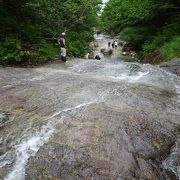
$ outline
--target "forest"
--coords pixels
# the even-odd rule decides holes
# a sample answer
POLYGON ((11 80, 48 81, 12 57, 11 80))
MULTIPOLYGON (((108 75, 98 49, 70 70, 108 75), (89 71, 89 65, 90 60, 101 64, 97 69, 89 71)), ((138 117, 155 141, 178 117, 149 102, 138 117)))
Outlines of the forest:
POLYGON ((135 0, 109 0, 102 14, 101 19, 102 19, 101 28, 108 33, 113 35, 117 35, 128 43, 130 47, 138 52, 138 56, 143 62, 158 63, 162 61, 165 61, 180 57, 180 0, 135 0))
POLYGON ((56 38, 61 35, 62 32, 67 32, 68 52, 68 56, 79 57, 83 57, 88 50, 87 44, 92 40, 93 36, 93 29, 96 25, 97 13, 99 12, 101 4, 101 0, 54 0, 28 0, 4 0, 0 2, 0 64, 22 64, 28 62, 33 63, 37 63, 46 62, 53 58, 55 55, 59 54, 59 49, 56 38))

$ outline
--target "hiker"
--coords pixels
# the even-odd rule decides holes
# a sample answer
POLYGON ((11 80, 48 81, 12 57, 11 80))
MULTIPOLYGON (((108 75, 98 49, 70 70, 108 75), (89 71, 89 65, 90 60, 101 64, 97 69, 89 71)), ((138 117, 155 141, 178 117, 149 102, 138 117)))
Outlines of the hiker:
POLYGON ((101 60, 100 56, 98 55, 96 55, 95 58, 97 60, 101 60))
POLYGON ((90 53, 88 53, 85 55, 85 59, 89 59, 89 57, 90 53))
POLYGON ((114 42, 115 49, 117 49, 118 43, 116 39, 114 42))
POLYGON ((114 50, 114 47, 115 43, 114 45, 115 42, 112 43, 112 47, 114 50))
POLYGON ((111 43, 109 40, 108 45, 109 48, 111 44, 111 43))
POLYGON ((61 51, 61 60, 64 62, 66 62, 66 48, 65 35, 66 35, 64 31, 63 33, 62 33, 60 38, 58 38, 58 44, 60 45, 61 51))

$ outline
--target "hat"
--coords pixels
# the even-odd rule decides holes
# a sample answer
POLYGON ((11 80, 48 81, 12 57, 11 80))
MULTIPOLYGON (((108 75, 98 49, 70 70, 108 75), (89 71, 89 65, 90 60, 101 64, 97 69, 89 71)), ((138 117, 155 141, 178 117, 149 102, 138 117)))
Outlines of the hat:
POLYGON ((62 34, 62 36, 65 36, 66 35, 64 31, 62 34))

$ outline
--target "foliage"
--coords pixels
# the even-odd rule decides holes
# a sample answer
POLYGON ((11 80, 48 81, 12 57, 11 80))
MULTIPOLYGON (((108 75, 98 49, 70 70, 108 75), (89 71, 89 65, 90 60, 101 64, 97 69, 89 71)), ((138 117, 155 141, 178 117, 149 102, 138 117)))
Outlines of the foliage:
MULTIPOLYGON (((166 44, 167 46, 175 41, 176 42, 176 40, 175 40, 177 35, 175 34, 179 34, 179 32, 180 24, 176 22, 171 23, 173 24, 169 24, 167 25, 162 27, 162 31, 157 33, 151 40, 147 41, 142 46, 142 51, 140 53, 140 57, 143 58, 147 56, 149 54, 154 52, 155 50, 159 49, 165 49, 162 47, 166 44)), ((170 57, 164 51, 163 54, 165 53, 167 55, 163 55, 164 58, 170 57)), ((176 54, 175 51, 174 53, 176 54)))
MULTIPOLYGON (((127 27, 125 28, 121 31, 119 35, 121 35, 119 36, 123 38, 120 38, 128 42, 135 43, 144 43, 144 42, 146 38, 148 39, 147 35, 148 36, 149 34, 147 32, 147 28, 145 27, 127 27)), ((149 38, 151 38, 150 36, 149 38)))
POLYGON ((22 49, 21 42, 19 40, 12 38, 9 37, 5 39, 5 41, 0 43, 0 64, 4 64, 12 62, 15 63, 22 61, 23 57, 24 59, 25 54, 22 49))
POLYGON ((168 60, 180 57, 180 36, 176 36, 178 37, 174 37, 171 41, 164 44, 162 48, 162 54, 165 59, 168 60))
POLYGON ((92 40, 92 32, 85 31, 78 33, 74 31, 68 33, 67 42, 69 42, 68 45, 68 55, 74 57, 84 57, 84 55, 88 52, 87 43, 88 42, 92 40))
POLYGON ((125 27, 134 25, 142 21, 146 21, 151 19, 148 17, 152 14, 151 13, 155 8, 154 3, 153 5, 152 0, 138 0, 134 1, 130 0, 110 0, 105 8, 104 12, 103 12, 102 16, 105 26, 108 31, 118 33, 121 29, 125 27))
POLYGON ((36 58, 40 61, 38 62, 46 62, 50 60, 56 56, 59 52, 59 49, 56 47, 51 43, 45 43, 44 45, 43 43, 39 49, 39 53, 40 55, 36 58))

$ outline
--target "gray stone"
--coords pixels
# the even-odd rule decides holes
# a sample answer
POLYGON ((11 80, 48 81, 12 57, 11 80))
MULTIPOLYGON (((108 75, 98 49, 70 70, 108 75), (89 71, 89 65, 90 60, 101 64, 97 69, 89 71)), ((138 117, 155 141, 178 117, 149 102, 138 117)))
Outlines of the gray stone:
POLYGON ((173 60, 161 63, 161 64, 158 65, 165 70, 166 70, 179 76, 180 76, 180 59, 179 58, 174 60, 173 60))
POLYGON ((11 120, 9 116, 11 115, 8 113, 2 112, 4 113, 0 113, 0 128, 1 128, 7 125, 11 120))

